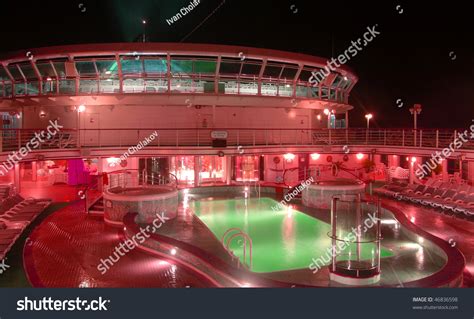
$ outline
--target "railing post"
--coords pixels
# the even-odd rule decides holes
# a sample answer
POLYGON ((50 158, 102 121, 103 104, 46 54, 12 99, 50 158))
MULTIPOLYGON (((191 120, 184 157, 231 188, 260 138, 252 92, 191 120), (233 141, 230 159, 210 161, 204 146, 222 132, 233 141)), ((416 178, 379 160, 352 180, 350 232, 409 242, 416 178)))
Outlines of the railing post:
POLYGON ((406 131, 402 130, 402 146, 405 146, 405 132, 406 131))
POLYGON ((423 135, 422 134, 422 130, 420 130, 420 136, 419 140, 420 144, 419 146, 422 147, 422 139, 423 135))
POLYGON ((436 136, 435 147, 438 148, 439 146, 439 130, 436 130, 436 136))

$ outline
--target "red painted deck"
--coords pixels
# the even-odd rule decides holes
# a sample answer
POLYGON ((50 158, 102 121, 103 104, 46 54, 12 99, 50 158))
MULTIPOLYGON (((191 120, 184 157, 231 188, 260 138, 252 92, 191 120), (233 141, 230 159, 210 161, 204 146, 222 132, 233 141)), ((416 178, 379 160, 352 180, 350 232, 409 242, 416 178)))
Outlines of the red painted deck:
POLYGON ((188 270, 164 260, 148 255, 136 249, 126 254, 103 275, 96 269, 101 259, 105 259, 113 254, 115 248, 123 239, 122 231, 106 226, 101 218, 88 216, 82 212, 82 203, 76 202, 55 213, 47 218, 42 224, 35 229, 25 245, 24 254, 25 270, 31 283, 35 287, 160 287, 164 288, 195 287, 210 287, 209 282, 188 270))

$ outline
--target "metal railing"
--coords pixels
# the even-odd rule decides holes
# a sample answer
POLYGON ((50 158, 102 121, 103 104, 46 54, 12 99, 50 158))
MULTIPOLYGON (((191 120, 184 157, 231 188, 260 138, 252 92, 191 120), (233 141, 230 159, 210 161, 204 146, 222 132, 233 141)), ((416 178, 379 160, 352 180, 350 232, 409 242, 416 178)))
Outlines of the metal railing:
POLYGON ((111 189, 118 188, 122 189, 142 187, 166 186, 172 189, 177 189, 178 181, 177 177, 173 174, 170 173, 168 174, 148 173, 144 170, 141 171, 137 170, 129 169, 127 170, 119 170, 112 172, 108 173, 109 179, 109 183, 108 188, 111 189))
POLYGON ((223 245, 226 250, 236 262, 238 267, 240 267, 241 263, 238 257, 237 258, 230 248, 230 243, 231 245, 233 239, 240 237, 242 237, 243 241, 243 257, 242 264, 250 269, 251 269, 252 265, 252 241, 249 235, 244 232, 239 228, 229 228, 224 234, 221 239, 223 245), (249 263, 247 263, 247 254, 246 256, 247 248, 247 243, 249 247, 249 263))
MULTIPOLYGON (((132 147, 137 145, 155 132, 159 135, 146 147, 208 147, 212 146, 213 140, 211 136, 211 131, 227 131, 227 146, 243 147, 250 146, 286 146, 295 145, 338 146, 351 145, 432 148, 448 148, 462 130, 436 129, 372 129, 368 130, 355 128, 349 129, 295 129, 233 128, 229 129, 221 128, 166 128, 162 129, 150 128, 131 129, 109 128, 107 129, 64 129, 50 140, 46 140, 35 147, 31 142, 35 137, 35 133, 41 132, 41 129, 7 129, 1 130, 0 139, 1 152, 16 151, 29 145, 30 149, 40 150, 105 147, 132 147)), ((474 139, 470 139, 461 145, 461 149, 474 149, 474 139)))

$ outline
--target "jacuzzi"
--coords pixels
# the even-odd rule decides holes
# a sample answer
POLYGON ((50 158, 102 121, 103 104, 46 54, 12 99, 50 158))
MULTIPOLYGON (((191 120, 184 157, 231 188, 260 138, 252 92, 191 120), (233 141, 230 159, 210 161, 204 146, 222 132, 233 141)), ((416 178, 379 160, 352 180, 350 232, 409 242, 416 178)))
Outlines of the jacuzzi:
POLYGON ((178 192, 175 188, 167 186, 146 186, 148 187, 125 188, 119 187, 107 190, 103 193, 104 201, 104 219, 106 223, 113 225, 119 226, 123 225, 123 218, 127 213, 132 212, 138 213, 138 221, 145 223, 151 223, 157 218, 157 214, 166 216, 167 219, 172 219, 176 217, 178 208, 178 192))
POLYGON ((345 179, 334 180, 320 181, 313 184, 309 185, 303 190, 302 195, 303 204, 306 206, 324 209, 327 209, 331 207, 331 200, 334 195, 364 194, 366 185, 362 181, 345 179))

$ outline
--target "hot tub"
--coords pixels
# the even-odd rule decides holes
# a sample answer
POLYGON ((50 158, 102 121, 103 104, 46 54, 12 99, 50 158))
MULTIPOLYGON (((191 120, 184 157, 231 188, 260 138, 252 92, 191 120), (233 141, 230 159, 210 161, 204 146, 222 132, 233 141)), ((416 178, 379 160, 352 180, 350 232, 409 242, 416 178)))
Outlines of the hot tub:
POLYGON ((157 218, 156 214, 163 215, 168 219, 172 219, 176 217, 178 208, 178 192, 175 188, 167 186, 151 186, 147 187, 125 188, 118 187, 104 191, 104 220, 109 224, 119 226, 123 225, 123 218, 127 213, 132 212, 138 213, 138 221, 145 223, 151 223, 157 218))
POLYGON ((361 194, 365 194, 365 183, 357 180, 341 179, 336 180, 320 181, 306 187, 303 191, 302 196, 303 204, 306 206, 324 209, 329 209, 331 205, 331 200, 334 195, 361 194))

